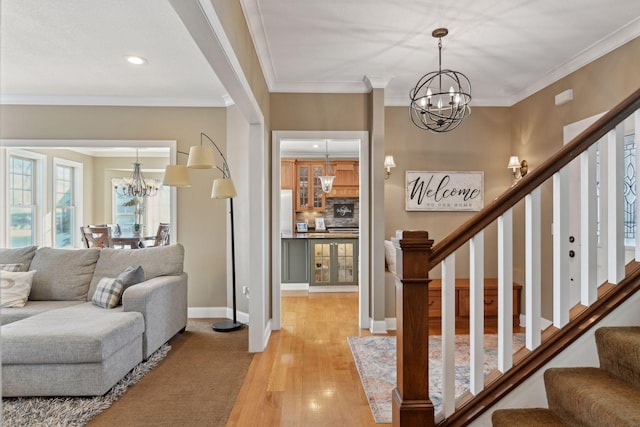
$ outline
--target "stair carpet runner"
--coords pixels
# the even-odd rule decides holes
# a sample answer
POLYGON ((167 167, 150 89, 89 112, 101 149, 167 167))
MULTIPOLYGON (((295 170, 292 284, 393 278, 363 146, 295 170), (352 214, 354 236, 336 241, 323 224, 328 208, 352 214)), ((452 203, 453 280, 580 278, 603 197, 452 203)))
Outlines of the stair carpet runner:
POLYGON ((499 409, 492 414, 492 423, 494 427, 563 426, 640 426, 640 327, 603 327, 596 330, 595 335, 600 367, 552 368, 545 371, 544 376, 545 387, 549 408, 499 409))

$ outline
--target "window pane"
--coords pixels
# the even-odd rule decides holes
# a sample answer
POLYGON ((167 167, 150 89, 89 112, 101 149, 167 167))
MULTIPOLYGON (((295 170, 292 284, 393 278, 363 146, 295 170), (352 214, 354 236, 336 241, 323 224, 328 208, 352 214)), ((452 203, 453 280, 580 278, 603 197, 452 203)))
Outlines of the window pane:
POLYGON ((34 223, 35 217, 35 208, 31 207, 26 208, 10 207, 10 214, 9 241, 9 247, 13 248, 34 245, 34 233, 35 227, 34 223))
POLYGON ((62 208, 58 207, 56 210, 56 214, 55 247, 61 248, 68 247, 73 247, 73 235, 74 213, 74 208, 62 208))

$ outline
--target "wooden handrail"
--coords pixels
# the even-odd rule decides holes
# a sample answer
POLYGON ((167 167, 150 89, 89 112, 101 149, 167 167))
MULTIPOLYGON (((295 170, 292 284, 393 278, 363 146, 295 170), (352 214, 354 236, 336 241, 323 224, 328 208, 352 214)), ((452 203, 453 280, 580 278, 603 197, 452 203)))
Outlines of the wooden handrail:
POLYGON ((618 105, 613 108, 538 167, 524 177, 516 184, 492 202, 433 247, 428 268, 430 270, 435 267, 479 232, 485 228, 548 179, 608 133, 635 111, 640 109, 640 87, 618 105))

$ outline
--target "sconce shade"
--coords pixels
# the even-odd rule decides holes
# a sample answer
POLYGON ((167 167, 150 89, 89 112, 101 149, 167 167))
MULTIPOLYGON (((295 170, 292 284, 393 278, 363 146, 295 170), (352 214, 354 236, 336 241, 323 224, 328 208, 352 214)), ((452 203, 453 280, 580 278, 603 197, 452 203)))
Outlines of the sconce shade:
POLYGON ((237 193, 232 178, 220 178, 214 180, 212 189, 211 198, 222 199, 226 199, 236 197, 237 193))
POLYGON ((511 156, 507 167, 514 170, 521 167, 520 161, 518 157, 519 156, 511 156))
POLYGON ((190 148, 188 160, 187 165, 188 168, 199 169, 208 169, 213 168, 214 164, 214 153, 212 147, 202 146, 191 146, 190 148))
POLYGON ((164 186, 185 187, 190 187, 190 183, 187 168, 185 165, 167 165, 165 169, 163 184, 164 186))
POLYGON ((393 156, 391 155, 387 155, 386 157, 385 155, 384 166, 387 168, 396 167, 393 156))

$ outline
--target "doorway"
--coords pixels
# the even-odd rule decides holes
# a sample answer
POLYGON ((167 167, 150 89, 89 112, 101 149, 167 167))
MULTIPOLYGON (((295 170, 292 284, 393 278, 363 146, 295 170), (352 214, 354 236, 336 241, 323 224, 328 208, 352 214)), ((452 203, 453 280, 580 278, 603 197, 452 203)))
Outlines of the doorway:
POLYGON ((273 232, 272 249, 272 330, 279 330, 281 326, 281 289, 282 277, 282 257, 281 238, 283 231, 281 205, 281 143, 288 140, 307 141, 313 141, 323 146, 325 140, 348 140, 357 142, 359 170, 358 176, 359 202, 358 224, 360 231, 358 237, 358 276, 359 328, 367 328, 369 321, 369 290, 370 286, 369 273, 369 239, 368 234, 370 213, 369 188, 369 153, 368 132, 358 131, 274 131, 272 137, 272 228, 273 232))

